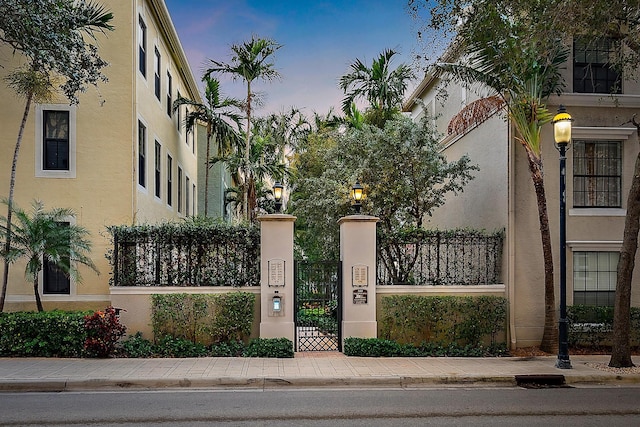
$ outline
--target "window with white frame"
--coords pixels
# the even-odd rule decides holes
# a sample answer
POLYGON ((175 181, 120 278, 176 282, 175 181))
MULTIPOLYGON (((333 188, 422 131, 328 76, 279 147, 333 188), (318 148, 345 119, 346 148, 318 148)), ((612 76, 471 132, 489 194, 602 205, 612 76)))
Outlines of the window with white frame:
POLYGON ((138 121, 138 184, 141 186, 146 188, 146 126, 140 121, 138 121))
MULTIPOLYGON (((182 107, 180 107, 176 109, 177 114, 176 115, 176 129, 179 131, 177 132, 181 132, 182 120, 182 115, 181 113, 182 107)), ((177 91, 177 100, 181 98, 181 96, 180 91, 177 91)))
POLYGON ((182 213, 182 203, 183 181, 183 171, 181 167, 178 167, 177 184, 177 211, 178 213, 182 213))
POLYGON ((168 70, 167 73, 167 95, 166 93, 167 101, 167 108, 166 112, 169 117, 172 117, 173 114, 172 111, 173 106, 172 105, 173 102, 172 97, 172 78, 171 74, 168 70))
POLYGON ((155 140, 154 161, 154 172, 155 196, 159 199, 161 196, 161 187, 162 183, 161 176, 161 146, 159 142, 155 140))
POLYGON ((622 201, 622 142, 605 140, 574 140, 573 149, 573 206, 577 208, 620 208, 622 201))
MULTIPOLYGON (((71 293, 71 283, 70 279, 61 269, 44 257, 43 262, 43 268, 42 275, 43 273, 42 291, 44 295, 51 294, 65 294, 67 295, 71 293)), ((61 222, 57 224, 60 227, 70 227, 70 222, 61 222)), ((69 260, 68 258, 61 261, 68 264, 69 260)))
POLYGON ((76 106, 56 104, 37 104, 36 109, 36 145, 35 149, 36 157, 36 177, 71 178, 75 178, 76 129, 76 106))
POLYGON ((173 189, 173 183, 172 179, 173 171, 173 160, 171 156, 172 155, 167 154, 167 190, 166 188, 167 194, 167 204, 168 206, 172 206, 173 200, 172 201, 173 189))
POLYGON ((157 47, 155 47, 154 54, 154 90, 156 98, 159 100, 161 99, 161 79, 160 75, 161 69, 161 56, 159 51, 157 47))
POLYGON ((147 59, 146 57, 147 35, 147 27, 141 15, 139 15, 138 26, 138 34, 139 54, 138 58, 139 62, 139 70, 142 75, 146 78, 147 59))
POLYGON ((188 216, 190 215, 190 178, 186 176, 185 181, 185 215, 188 216))
POLYGON ((595 39, 577 37, 574 41, 573 88, 575 93, 621 93, 621 78, 620 74, 611 64, 611 59, 615 53, 616 46, 613 39, 604 37, 595 39))
POLYGON ((602 306, 612 306, 614 303, 617 271, 617 266, 619 258, 619 252, 615 251, 573 251, 573 305, 579 305, 602 306))
POLYGON ((192 186, 192 201, 193 205, 192 210, 194 216, 197 215, 197 207, 196 203, 197 197, 196 190, 196 186, 195 182, 192 186))

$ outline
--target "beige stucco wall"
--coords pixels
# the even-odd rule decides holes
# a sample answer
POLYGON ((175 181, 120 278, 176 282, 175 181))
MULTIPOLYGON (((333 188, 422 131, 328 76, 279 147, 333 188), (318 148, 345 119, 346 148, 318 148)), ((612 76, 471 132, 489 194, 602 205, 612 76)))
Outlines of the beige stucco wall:
MULTIPOLYGON (((37 177, 37 118, 38 107, 34 105, 27 120, 17 168, 15 201, 21 208, 29 208, 33 199, 41 199, 47 208, 60 207, 72 208, 77 213, 76 222, 89 230, 93 244, 92 258, 100 272, 99 276, 84 267, 79 268, 85 281, 80 284, 72 284, 71 295, 42 295, 45 309, 62 308, 103 308, 110 302, 109 289, 110 268, 105 256, 111 246, 105 226, 143 222, 151 222, 178 217, 175 202, 172 209, 167 208, 165 190, 161 199, 155 198, 153 184, 154 139, 158 139, 162 145, 163 182, 166 180, 166 152, 172 152, 175 167, 181 166, 194 184, 197 178, 197 166, 192 144, 187 146, 166 112, 166 68, 178 70, 173 77, 173 100, 178 89, 185 96, 196 97, 200 95, 189 90, 195 84, 187 84, 185 78, 191 76, 187 63, 178 64, 180 56, 172 52, 161 29, 174 31, 158 23, 156 14, 152 12, 151 1, 139 0, 133 2, 123 1, 110 2, 107 6, 113 13, 115 31, 97 35, 100 55, 110 64, 104 71, 109 81, 80 95, 80 103, 75 109, 76 119, 74 131, 76 143, 75 162, 75 176, 63 178, 37 177), (141 190, 137 183, 137 124, 140 117, 146 122, 148 131, 147 160, 148 181, 147 191, 141 190), (139 12, 145 17, 147 25, 148 84, 137 70, 137 29, 139 12), (162 105, 153 95, 153 49, 157 44, 162 54, 162 105)), ((11 160, 25 101, 17 98, 3 83, 0 90, 0 197, 8 197, 11 160)), ((5 308, 9 310, 35 309, 32 285, 24 280, 24 263, 18 262, 11 267, 5 308)), ((24 61, 3 45, 0 49, 0 80, 24 61)), ((65 109, 69 101, 60 97, 52 102, 65 109)), ((178 182, 174 174, 174 186, 178 182)))

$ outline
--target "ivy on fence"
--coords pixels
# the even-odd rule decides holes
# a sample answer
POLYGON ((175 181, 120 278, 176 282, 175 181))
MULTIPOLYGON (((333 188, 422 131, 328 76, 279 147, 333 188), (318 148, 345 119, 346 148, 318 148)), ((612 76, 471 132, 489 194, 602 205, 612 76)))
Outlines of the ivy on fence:
POLYGON ((485 285, 499 283, 503 249, 504 231, 489 233, 479 230, 458 230, 444 231, 413 228, 388 234, 378 231, 378 258, 377 273, 379 285, 485 285))
POLYGON ((207 345, 214 343, 224 343, 247 340, 250 334, 254 316, 255 294, 243 292, 235 292, 224 294, 152 294, 152 326, 155 339, 160 340, 166 337, 183 339, 196 343, 207 345))
POLYGON ((112 240, 113 246, 107 256, 112 267, 111 286, 259 286, 259 252, 260 234, 257 226, 233 225, 201 219, 190 219, 180 223, 165 223, 157 225, 117 226, 108 227, 112 240))
POLYGON ((479 347, 485 344, 494 345, 506 340, 507 301, 504 297, 488 296, 438 296, 392 295, 381 298, 380 322, 382 338, 396 341, 403 344, 411 343, 416 345, 426 342, 448 346, 454 344, 465 346, 479 347))

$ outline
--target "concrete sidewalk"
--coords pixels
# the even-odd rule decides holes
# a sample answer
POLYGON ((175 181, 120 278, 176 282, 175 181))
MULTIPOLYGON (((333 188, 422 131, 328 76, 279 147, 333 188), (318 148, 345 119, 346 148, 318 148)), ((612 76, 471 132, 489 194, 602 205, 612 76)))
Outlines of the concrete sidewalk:
POLYGON ((286 387, 294 388, 299 387, 390 387, 397 388, 451 386, 516 386, 515 375, 564 375, 567 385, 616 385, 640 383, 640 373, 608 372, 596 366, 608 364, 609 356, 571 356, 572 370, 555 369, 555 356, 524 358, 511 357, 499 358, 382 358, 348 357, 338 353, 300 353, 291 359, 232 358, 138 359, 116 358, 102 359, 12 358, 0 358, 0 391, 65 391, 129 389, 137 390, 169 388, 231 388, 260 389, 286 387))

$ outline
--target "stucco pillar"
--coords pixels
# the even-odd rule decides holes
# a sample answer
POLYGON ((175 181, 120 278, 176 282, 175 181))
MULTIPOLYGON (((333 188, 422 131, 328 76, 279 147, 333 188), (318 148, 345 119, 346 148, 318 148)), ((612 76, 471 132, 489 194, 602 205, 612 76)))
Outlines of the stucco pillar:
POLYGON ((377 338, 376 305, 376 223, 380 220, 376 217, 361 215, 353 215, 339 219, 340 233, 340 259, 342 263, 343 292, 342 305, 342 337, 377 338))
POLYGON ((261 311, 260 338, 287 338, 294 342, 294 256, 293 245, 295 216, 280 214, 259 216, 261 232, 260 247, 261 258, 260 265, 261 289, 261 311))

